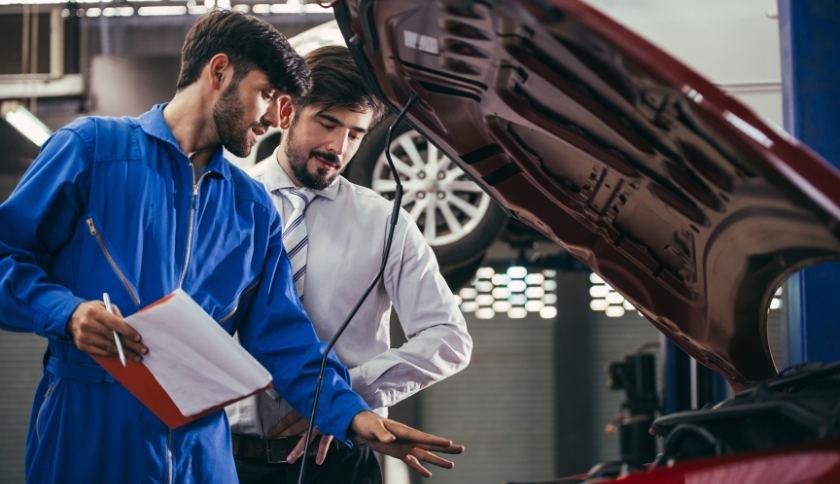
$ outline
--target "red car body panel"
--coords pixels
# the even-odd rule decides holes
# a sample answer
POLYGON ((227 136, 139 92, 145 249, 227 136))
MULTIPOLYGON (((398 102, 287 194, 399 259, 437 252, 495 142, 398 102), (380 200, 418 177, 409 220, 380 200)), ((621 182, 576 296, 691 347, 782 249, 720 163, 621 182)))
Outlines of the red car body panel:
POLYGON ((828 439, 800 445, 780 448, 761 452, 744 453, 726 457, 688 461, 669 467, 658 468, 646 473, 633 474, 617 480, 624 484, 728 484, 732 483, 745 484, 832 484, 840 482, 840 440, 828 439))
POLYGON ((775 290, 789 275, 808 265, 840 258, 840 173, 789 135, 766 124, 752 111, 667 54, 578 0, 501 0, 497 2, 431 2, 427 0, 346 0, 335 5, 342 31, 364 72, 392 106, 402 109, 413 92, 420 97, 406 117, 517 219, 540 231, 588 265, 646 316, 658 329, 698 361, 721 373, 735 390, 777 375, 766 334, 767 308, 775 290))

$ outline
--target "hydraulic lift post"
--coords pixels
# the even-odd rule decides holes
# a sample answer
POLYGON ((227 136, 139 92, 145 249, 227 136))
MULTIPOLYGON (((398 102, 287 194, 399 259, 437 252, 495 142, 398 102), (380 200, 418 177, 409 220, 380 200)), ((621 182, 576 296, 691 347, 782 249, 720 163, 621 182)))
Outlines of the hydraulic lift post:
MULTIPOLYGON (((778 0, 780 38, 784 128, 790 133, 813 149, 836 167, 840 168, 840 2, 820 1, 778 0)), ((792 364, 807 362, 831 362, 840 360, 840 313, 836 303, 840 290, 840 263, 830 263, 811 267, 791 277, 786 284, 786 306, 785 311, 787 331, 783 331, 787 339, 788 361, 792 364)))

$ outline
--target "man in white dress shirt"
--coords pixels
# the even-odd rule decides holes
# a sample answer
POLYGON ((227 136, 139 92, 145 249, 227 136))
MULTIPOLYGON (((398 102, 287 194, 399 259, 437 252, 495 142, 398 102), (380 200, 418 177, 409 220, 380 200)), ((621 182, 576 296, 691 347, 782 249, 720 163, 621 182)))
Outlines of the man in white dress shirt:
MULTIPOLYGON (((312 72, 313 89, 308 97, 281 104, 280 127, 285 130, 281 143, 272 156, 256 166, 251 175, 265 185, 284 221, 284 244, 292 262, 296 289, 321 341, 330 340, 379 270, 392 204, 371 190, 352 184, 340 175, 368 132, 383 115, 386 107, 367 90, 347 48, 333 46, 318 49, 304 57, 312 72)), ((387 408, 428 386, 463 369, 469 361, 473 344, 456 302, 439 271, 434 254, 410 216, 401 210, 384 276, 357 313, 334 348, 340 360, 350 369, 353 387, 379 415, 387 415, 387 408), (399 348, 390 348, 389 317, 393 303, 409 342, 399 348)), ((304 434, 309 421, 290 407, 279 395, 266 393, 228 407, 239 478, 242 483, 271 483, 296 482, 304 442, 300 440, 282 464, 268 464, 267 447, 279 448, 277 439, 304 434)), ((381 471, 372 450, 359 444, 351 450, 332 443, 332 438, 324 435, 317 444, 316 466, 307 465, 307 483, 382 483, 381 471)), ((284 442, 287 453, 292 447, 292 442, 284 442)))

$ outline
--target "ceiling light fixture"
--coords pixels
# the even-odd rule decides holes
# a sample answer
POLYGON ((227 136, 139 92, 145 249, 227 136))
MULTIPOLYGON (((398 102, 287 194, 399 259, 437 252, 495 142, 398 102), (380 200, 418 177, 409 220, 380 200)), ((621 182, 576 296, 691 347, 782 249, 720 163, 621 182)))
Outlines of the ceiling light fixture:
POLYGON ((136 12, 141 16, 170 16, 183 15, 187 13, 187 6, 146 6, 141 8, 136 12))
POLYGON ((42 146, 52 133, 48 127, 19 103, 15 101, 5 101, 0 106, 0 113, 4 119, 18 131, 38 146, 42 146))

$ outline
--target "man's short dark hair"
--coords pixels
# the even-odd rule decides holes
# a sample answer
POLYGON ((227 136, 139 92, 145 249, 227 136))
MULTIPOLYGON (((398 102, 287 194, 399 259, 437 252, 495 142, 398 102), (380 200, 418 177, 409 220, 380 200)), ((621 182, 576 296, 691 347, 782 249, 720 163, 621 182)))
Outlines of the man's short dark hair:
POLYGON ((387 110, 386 106, 375 96, 368 89, 356 66, 348 49, 342 46, 325 46, 312 51, 303 57, 311 72, 312 88, 307 95, 293 97, 298 110, 311 105, 320 107, 322 112, 335 108, 348 108, 355 112, 372 111, 373 115, 371 126, 375 125, 383 117, 387 110))
POLYGON ((237 12, 225 10, 214 10, 201 16, 189 31, 182 49, 181 68, 177 89, 181 90, 197 81, 203 69, 216 54, 227 54, 234 71, 232 83, 233 88, 252 70, 257 69, 267 75, 272 86, 281 91, 292 96, 305 96, 311 87, 308 67, 290 45, 285 36, 263 20, 237 12))

